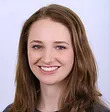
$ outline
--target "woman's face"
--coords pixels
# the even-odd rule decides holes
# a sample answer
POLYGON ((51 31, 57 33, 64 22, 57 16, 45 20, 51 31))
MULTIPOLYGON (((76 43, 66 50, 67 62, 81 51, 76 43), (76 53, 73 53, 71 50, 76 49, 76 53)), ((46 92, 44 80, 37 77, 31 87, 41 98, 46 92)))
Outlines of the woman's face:
POLYGON ((49 19, 43 19, 38 21, 34 23, 30 29, 28 40, 28 46, 27 44, 28 50, 28 59, 30 68, 35 76, 36 76, 41 83, 48 84, 55 84, 63 81, 69 74, 73 66, 74 60, 74 56, 73 49, 71 41, 71 36, 69 30, 63 25, 61 23, 55 22, 48 18, 49 19))

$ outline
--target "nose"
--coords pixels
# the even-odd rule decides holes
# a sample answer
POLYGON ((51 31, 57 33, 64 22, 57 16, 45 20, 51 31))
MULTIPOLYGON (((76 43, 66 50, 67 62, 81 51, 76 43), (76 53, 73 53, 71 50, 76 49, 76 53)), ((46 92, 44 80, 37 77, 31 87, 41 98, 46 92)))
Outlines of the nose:
POLYGON ((52 63, 54 59, 53 53, 51 49, 47 49, 43 51, 42 57, 42 61, 43 63, 48 65, 52 63))

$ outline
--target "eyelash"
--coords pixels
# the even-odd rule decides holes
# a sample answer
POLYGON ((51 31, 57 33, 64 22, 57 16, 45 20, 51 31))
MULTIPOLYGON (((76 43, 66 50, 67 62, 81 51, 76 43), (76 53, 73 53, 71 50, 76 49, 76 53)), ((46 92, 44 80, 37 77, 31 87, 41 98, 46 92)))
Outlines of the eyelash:
POLYGON ((37 49, 41 49, 43 47, 40 45, 33 45, 32 48, 37 49))
POLYGON ((60 46, 56 46, 56 49, 61 50, 63 50, 67 48, 64 46, 58 45, 60 46))
MULTIPOLYGON (((42 49, 44 47, 40 45, 34 45, 31 47, 37 50, 42 49)), ((66 47, 61 45, 59 45, 55 47, 57 50, 62 50, 66 49, 66 47)))

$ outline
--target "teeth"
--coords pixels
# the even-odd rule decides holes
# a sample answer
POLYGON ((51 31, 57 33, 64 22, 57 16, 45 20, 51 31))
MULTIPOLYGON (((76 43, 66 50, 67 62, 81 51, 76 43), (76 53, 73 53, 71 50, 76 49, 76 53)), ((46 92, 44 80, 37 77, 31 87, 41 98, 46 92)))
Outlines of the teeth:
POLYGON ((53 71, 57 69, 59 67, 41 67, 42 70, 47 71, 53 71))

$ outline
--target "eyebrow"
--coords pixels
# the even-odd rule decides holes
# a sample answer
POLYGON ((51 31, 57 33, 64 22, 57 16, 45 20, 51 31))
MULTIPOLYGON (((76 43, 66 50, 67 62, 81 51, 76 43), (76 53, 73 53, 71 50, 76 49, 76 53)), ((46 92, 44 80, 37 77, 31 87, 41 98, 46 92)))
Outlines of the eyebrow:
POLYGON ((53 43, 60 44, 65 44, 69 45, 70 44, 64 41, 56 41, 53 43))
POLYGON ((35 43, 33 42, 38 43, 43 43, 43 42, 38 40, 34 40, 29 43, 35 43))
MULTIPOLYGON (((69 45, 70 44, 64 41, 56 41, 53 43, 58 44, 65 44, 69 45)), ((43 44, 43 42, 39 40, 34 40, 29 43, 35 43, 33 42, 43 44)))

